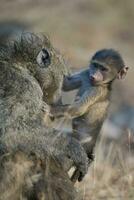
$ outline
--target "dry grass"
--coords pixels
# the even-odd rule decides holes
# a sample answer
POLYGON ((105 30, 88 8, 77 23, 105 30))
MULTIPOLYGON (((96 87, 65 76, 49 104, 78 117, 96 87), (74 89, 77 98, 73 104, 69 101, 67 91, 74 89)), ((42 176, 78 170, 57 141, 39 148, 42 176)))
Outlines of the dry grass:
POLYGON ((83 194, 83 200, 130 200, 134 199, 134 161, 133 155, 128 145, 128 149, 124 149, 124 144, 122 145, 114 141, 109 141, 108 143, 107 139, 102 136, 102 137, 98 143, 96 150, 96 158, 89 171, 88 175, 85 177, 84 182, 80 183, 77 183, 77 187, 80 189, 83 194))

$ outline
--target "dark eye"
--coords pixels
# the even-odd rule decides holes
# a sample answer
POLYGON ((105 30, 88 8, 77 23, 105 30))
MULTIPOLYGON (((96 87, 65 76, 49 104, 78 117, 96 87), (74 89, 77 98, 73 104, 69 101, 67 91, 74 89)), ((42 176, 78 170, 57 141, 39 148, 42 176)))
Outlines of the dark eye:
POLYGON ((101 64, 97 63, 95 63, 94 62, 93 67, 102 71, 106 71, 104 72, 108 71, 108 68, 107 68, 101 64))
POLYGON ((37 57, 37 63, 41 66, 39 67, 46 68, 51 64, 51 60, 49 52, 44 48, 39 52, 39 53, 37 57))
POLYGON ((104 66, 102 64, 96 63, 96 68, 102 71, 108 71, 108 69, 104 66))
POLYGON ((100 66, 96 63, 94 63, 93 66, 94 68, 98 68, 100 66))
POLYGON ((101 64, 101 68, 100 66, 101 71, 106 71, 104 72, 108 71, 108 69, 102 65, 101 64))

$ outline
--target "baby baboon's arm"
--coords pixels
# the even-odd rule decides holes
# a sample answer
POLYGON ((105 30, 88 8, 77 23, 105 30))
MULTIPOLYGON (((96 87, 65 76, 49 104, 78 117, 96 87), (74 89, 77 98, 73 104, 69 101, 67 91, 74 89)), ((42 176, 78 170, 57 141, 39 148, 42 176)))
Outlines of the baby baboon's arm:
POLYGON ((72 90, 77 89, 81 86, 81 77, 80 73, 76 73, 76 74, 69 76, 64 77, 64 79, 62 89, 64 91, 68 91, 72 90))

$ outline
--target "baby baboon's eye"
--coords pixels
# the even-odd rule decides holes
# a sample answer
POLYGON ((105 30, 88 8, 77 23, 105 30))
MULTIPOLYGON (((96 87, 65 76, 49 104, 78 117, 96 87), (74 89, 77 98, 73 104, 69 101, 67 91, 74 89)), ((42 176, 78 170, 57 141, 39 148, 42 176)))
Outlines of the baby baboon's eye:
POLYGON ((103 71, 107 72, 108 70, 108 68, 107 68, 102 65, 101 66, 100 68, 102 72, 103 71))
POLYGON ((38 63, 40 67, 45 68, 46 68, 51 64, 51 60, 49 52, 44 48, 39 52, 39 53, 37 57, 37 63, 38 63))

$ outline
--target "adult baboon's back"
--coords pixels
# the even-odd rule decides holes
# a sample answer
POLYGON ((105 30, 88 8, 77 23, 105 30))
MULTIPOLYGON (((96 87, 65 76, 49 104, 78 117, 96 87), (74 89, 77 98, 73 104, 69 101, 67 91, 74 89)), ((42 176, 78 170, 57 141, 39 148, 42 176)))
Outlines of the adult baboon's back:
POLYGON ((86 172, 87 168, 87 158, 83 149, 78 142, 68 136, 59 133, 48 126, 48 121, 51 122, 51 117, 46 113, 46 120, 44 123, 44 105, 47 112, 47 104, 54 103, 60 96, 61 89, 63 78, 68 72, 67 68, 62 59, 45 36, 40 37, 34 34, 29 33, 27 34, 23 34, 20 39, 9 44, 1 47, 0 52, 0 156, 0 200, 6 200, 11 199, 15 200, 22 199, 45 199, 49 200, 54 199, 76 199, 76 194, 72 184, 69 179, 67 172, 70 166, 77 165, 83 177, 86 172))

